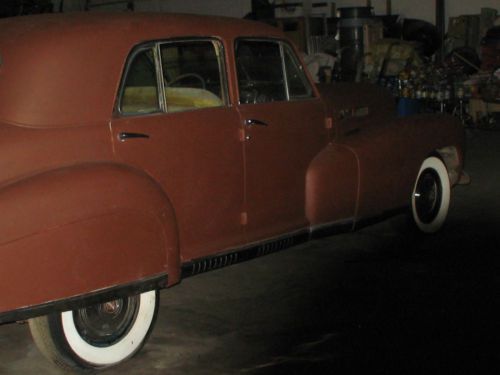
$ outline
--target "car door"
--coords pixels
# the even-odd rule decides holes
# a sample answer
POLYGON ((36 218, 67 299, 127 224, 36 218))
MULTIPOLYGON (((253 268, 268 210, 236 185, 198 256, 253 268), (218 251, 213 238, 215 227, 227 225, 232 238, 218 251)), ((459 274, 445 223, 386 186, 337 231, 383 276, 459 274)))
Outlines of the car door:
POLYGON ((327 143, 327 138, 324 120, 324 107, 307 78, 292 48, 286 43, 277 40, 255 39, 240 39, 236 41, 235 54, 239 99, 238 109, 241 121, 244 125, 245 185, 245 210, 247 219, 246 232, 249 241, 257 241, 308 227, 305 211, 305 192, 306 172, 312 160, 327 143))
POLYGON ((148 174, 158 182, 164 190, 174 209, 177 221, 182 260, 187 260, 240 245, 245 241, 241 220, 244 185, 242 144, 240 138, 241 127, 237 111, 229 106, 221 42, 213 39, 191 39, 156 43, 140 47, 131 54, 122 84, 117 114, 111 123, 115 153, 122 163, 148 174))

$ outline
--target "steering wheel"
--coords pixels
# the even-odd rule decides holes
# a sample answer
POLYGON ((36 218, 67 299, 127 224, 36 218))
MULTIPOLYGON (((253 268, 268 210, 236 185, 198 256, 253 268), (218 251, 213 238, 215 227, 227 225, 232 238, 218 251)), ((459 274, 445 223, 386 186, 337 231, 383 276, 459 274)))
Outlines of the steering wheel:
POLYGON ((187 73, 178 76, 171 81, 167 82, 167 86, 173 87, 178 83, 183 80, 189 78, 194 78, 198 80, 201 84, 201 88, 206 89, 206 83, 204 79, 201 75, 194 73, 187 73))

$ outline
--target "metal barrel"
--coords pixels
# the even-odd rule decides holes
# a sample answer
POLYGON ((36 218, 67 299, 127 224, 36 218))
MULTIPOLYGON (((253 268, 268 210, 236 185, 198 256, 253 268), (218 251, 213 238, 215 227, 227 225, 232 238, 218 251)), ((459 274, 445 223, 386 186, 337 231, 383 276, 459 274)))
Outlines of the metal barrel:
POLYGON ((341 51, 341 68, 343 80, 352 81, 355 79, 359 63, 362 62, 364 53, 363 38, 363 32, 364 26, 372 22, 372 7, 344 7, 338 9, 340 14, 340 20, 338 25, 341 51))

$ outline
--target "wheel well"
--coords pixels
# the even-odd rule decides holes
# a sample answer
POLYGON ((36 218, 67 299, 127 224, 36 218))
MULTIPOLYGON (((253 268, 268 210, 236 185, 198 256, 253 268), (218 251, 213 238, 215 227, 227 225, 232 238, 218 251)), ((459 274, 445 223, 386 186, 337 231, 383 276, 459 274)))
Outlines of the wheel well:
POLYGON ((458 181, 460 177, 460 161, 457 149, 455 146, 448 146, 436 150, 434 154, 441 159, 445 165, 447 169, 450 182, 451 185, 455 185, 458 181))

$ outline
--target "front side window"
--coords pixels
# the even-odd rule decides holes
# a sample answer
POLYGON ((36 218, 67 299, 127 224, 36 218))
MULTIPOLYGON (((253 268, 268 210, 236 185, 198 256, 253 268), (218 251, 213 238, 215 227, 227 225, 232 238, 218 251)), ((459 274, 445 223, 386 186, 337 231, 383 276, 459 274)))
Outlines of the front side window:
POLYGON ((208 41, 188 41, 164 43, 160 47, 161 63, 165 92, 166 108, 167 112, 175 112, 202 108, 223 106, 225 102, 226 90, 223 78, 223 65, 220 55, 221 49, 218 42, 208 41))
POLYGON ((240 97, 240 103, 244 104, 249 103, 262 103, 276 101, 282 101, 287 99, 286 88, 284 78, 280 44, 274 41, 242 40, 237 43, 236 50, 236 59, 238 82, 240 97))
POLYGON ((133 55, 131 62, 127 71, 125 81, 123 86, 120 107, 121 113, 128 114, 137 114, 152 113, 160 111, 159 98, 157 79, 154 54, 152 48, 148 48, 140 51, 133 55))
POLYGON ((302 99, 313 97, 313 90, 295 54, 288 44, 280 41, 267 40, 239 40, 236 46, 236 59, 240 100, 240 104, 257 103, 302 99))

